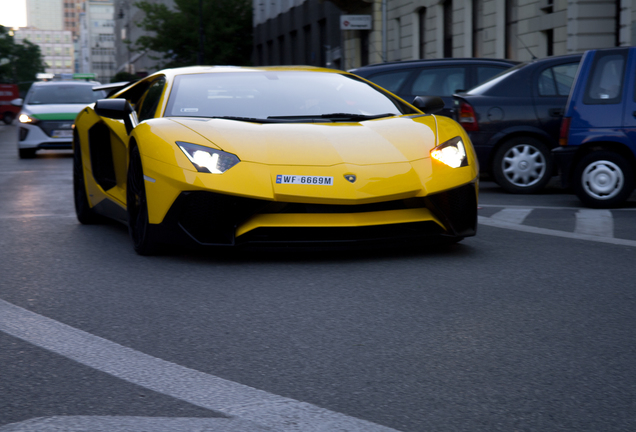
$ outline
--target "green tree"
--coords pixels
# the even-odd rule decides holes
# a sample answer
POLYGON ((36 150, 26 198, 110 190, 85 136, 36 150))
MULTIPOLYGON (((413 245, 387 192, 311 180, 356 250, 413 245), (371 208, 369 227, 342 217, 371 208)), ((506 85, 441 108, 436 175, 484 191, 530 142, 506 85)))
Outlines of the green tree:
POLYGON ((13 37, 9 34, 10 29, 6 27, 0 26, 0 81, 15 83, 19 83, 32 82, 36 80, 36 74, 40 72, 44 72, 45 67, 39 46, 25 40, 20 44, 16 44, 13 37))
POLYGON ((176 67, 197 65, 199 49, 199 16, 203 17, 204 36, 203 63, 210 65, 249 65, 252 48, 252 5, 250 0, 202 0, 202 15, 199 14, 199 0, 175 0, 175 11, 171 10, 162 3, 154 3, 144 0, 135 4, 147 14, 138 26, 154 34, 140 37, 132 49, 137 51, 150 50, 160 53, 160 57, 154 58, 161 61, 163 67, 176 67))

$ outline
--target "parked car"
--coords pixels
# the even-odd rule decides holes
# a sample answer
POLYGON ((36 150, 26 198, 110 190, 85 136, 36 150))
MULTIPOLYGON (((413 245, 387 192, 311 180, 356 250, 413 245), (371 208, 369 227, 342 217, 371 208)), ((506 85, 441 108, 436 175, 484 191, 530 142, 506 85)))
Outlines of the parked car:
POLYGON ((34 158, 38 149, 72 149, 72 128, 76 116, 83 108, 106 95, 104 91, 93 91, 93 87, 100 84, 96 82, 72 81, 34 82, 24 99, 15 99, 14 104, 22 107, 19 114, 18 143, 19 158, 34 158))
POLYGON ((391 62, 369 65, 350 70, 350 72, 367 79, 397 95, 408 102, 412 102, 416 96, 439 96, 445 101, 445 107, 439 114, 451 116, 453 109, 453 94, 473 87, 482 82, 519 63, 511 60, 478 58, 446 58, 391 62))
POLYGON ((562 124, 560 146, 552 150, 564 185, 573 187, 575 193, 585 206, 598 208, 608 208, 622 205, 629 197, 635 188, 636 158, 636 84, 633 79, 636 74, 636 47, 586 51, 581 63, 580 68, 568 102, 562 124))
POLYGON ((455 118, 464 126, 472 141, 478 156, 481 171, 489 173, 504 190, 514 193, 534 193, 540 191, 556 173, 551 151, 558 143, 560 125, 567 99, 581 58, 580 54, 545 58, 521 64, 498 75, 465 93, 455 95, 455 118))
POLYGON ((19 112, 20 108, 11 104, 12 100, 19 98, 19 91, 17 85, 13 84, 0 84, 0 117, 4 122, 6 124, 11 124, 16 117, 17 113, 19 112))

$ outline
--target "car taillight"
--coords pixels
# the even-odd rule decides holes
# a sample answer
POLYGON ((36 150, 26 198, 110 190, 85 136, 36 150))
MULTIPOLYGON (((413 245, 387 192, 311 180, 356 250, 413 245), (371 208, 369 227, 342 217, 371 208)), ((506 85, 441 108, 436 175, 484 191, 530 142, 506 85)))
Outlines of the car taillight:
POLYGON ((563 117, 561 124, 559 140, 559 145, 562 146, 566 146, 568 142, 568 138, 571 121, 571 117, 563 117))
POLYGON ((458 114, 458 119, 459 123, 463 126, 466 131, 471 132, 475 132, 479 130, 479 126, 476 119, 476 115, 474 109, 468 102, 462 101, 459 107, 458 114))

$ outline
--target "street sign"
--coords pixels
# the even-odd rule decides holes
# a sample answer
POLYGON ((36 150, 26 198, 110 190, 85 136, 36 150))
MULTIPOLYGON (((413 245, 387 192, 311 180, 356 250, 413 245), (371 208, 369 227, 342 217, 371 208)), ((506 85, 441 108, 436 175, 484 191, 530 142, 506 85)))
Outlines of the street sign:
POLYGON ((340 15, 340 30, 372 30, 372 15, 340 15))

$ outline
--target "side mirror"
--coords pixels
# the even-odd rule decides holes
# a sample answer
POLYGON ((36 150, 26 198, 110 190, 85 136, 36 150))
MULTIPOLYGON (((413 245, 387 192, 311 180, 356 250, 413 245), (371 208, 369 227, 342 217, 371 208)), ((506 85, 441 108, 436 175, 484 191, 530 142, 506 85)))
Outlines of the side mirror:
POLYGON ((16 98, 11 101, 10 104, 14 106, 21 107, 23 104, 23 99, 21 98, 16 98))
POLYGON ((443 109, 445 105, 444 100, 437 96, 416 96, 412 104, 426 114, 432 114, 438 112, 443 109))
POLYGON ((136 113, 128 101, 122 98, 117 98, 115 99, 100 99, 95 103, 94 110, 99 116, 118 120, 123 120, 128 134, 137 126, 138 121, 136 113))

